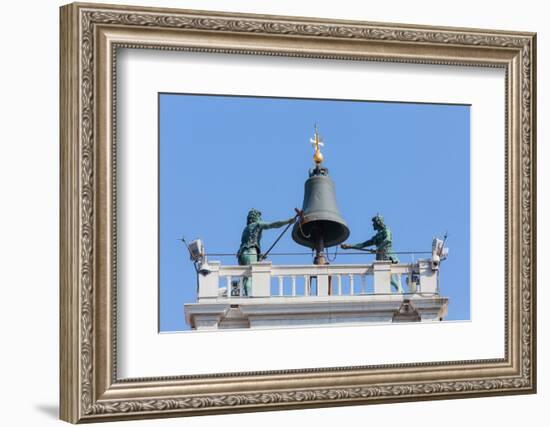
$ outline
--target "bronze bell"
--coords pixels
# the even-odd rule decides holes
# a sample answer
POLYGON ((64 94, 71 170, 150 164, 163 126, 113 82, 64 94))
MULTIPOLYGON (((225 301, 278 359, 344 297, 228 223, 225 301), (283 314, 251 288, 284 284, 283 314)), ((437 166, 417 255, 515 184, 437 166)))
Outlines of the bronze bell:
POLYGON ((310 170, 309 177, 306 181, 303 205, 303 216, 294 226, 292 232, 292 239, 299 244, 316 250, 314 264, 328 264, 323 249, 343 243, 349 236, 349 228, 344 220, 340 215, 336 200, 334 183, 328 175, 328 169, 318 166, 310 170))

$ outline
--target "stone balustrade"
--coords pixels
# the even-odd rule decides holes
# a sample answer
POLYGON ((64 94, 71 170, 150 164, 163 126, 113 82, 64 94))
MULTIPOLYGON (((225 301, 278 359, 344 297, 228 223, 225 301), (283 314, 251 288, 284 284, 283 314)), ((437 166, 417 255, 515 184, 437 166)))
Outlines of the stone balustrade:
POLYGON ((433 264, 431 258, 411 263, 400 263, 394 264, 389 261, 376 261, 370 264, 352 265, 341 264, 325 265, 273 265, 269 262, 261 262, 246 266, 230 265, 224 266, 218 261, 208 261, 204 263, 198 276, 198 302, 211 300, 245 298, 314 297, 367 295, 404 294, 439 295, 438 279, 439 269, 433 264), (245 291, 245 280, 249 281, 249 295, 245 291), (399 291, 392 286, 392 281, 401 285, 399 291))

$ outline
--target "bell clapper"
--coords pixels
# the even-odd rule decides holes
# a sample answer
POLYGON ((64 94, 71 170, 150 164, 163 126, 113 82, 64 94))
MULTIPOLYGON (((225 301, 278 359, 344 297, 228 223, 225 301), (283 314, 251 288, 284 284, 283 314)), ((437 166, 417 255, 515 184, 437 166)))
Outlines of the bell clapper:
POLYGON ((321 226, 317 225, 312 228, 312 232, 314 240, 314 248, 315 252, 314 263, 316 265, 325 265, 329 264, 327 259, 325 255, 324 238, 324 234, 321 226))

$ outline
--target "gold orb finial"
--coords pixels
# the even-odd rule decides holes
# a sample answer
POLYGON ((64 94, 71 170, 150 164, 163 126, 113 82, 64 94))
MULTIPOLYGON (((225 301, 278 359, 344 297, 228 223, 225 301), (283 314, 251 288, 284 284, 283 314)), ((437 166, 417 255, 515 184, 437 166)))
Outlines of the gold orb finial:
POLYGON ((319 165, 320 164, 323 162, 324 158, 323 154, 319 151, 315 151, 313 158, 315 163, 319 165))
POLYGON ((317 125, 315 124, 315 128, 314 138, 310 138, 310 142, 313 146, 314 150, 314 154, 313 159, 316 165, 318 166, 323 162, 324 158, 324 157, 320 150, 320 147, 324 146, 324 144, 318 132, 317 125))

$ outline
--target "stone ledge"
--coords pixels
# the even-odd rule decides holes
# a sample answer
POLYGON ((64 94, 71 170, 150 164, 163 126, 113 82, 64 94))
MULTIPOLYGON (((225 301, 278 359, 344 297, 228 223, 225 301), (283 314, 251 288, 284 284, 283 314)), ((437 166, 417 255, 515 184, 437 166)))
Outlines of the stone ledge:
POLYGON ((294 327, 304 325, 348 324, 391 323, 395 321, 403 322, 412 321, 432 322, 442 320, 447 313, 448 299, 437 296, 430 296, 398 294, 380 295, 333 296, 319 297, 282 297, 260 298, 236 298, 185 304, 185 314, 187 323, 194 329, 208 329, 294 327), (408 305, 407 310, 402 309, 404 303, 408 305))

